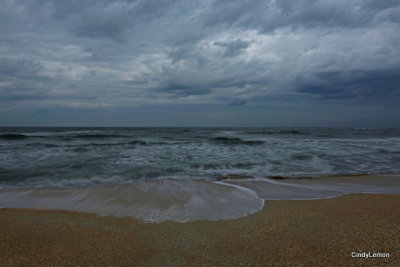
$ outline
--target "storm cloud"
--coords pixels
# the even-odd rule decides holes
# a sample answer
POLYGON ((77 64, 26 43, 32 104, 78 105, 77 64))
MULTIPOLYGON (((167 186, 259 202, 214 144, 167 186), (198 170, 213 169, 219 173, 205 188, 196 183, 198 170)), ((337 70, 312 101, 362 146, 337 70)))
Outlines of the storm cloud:
POLYGON ((373 121, 399 127, 400 100, 400 2, 372 0, 338 1, 316 0, 228 0, 212 1, 134 0, 130 1, 94 0, 81 1, 21 0, 4 0, 0 8, 0 124, 5 125, 45 125, 52 122, 43 110, 61 113, 67 124, 73 125, 75 120, 67 115, 86 111, 94 115, 86 120, 112 126, 118 116, 120 125, 194 125, 254 125, 259 126, 293 124, 296 120, 298 125, 330 125, 334 125, 370 124, 364 114, 370 114, 373 121), (121 110, 143 110, 143 118, 134 120, 121 115, 121 110), (310 118, 317 112, 324 115, 326 120, 310 118), (165 116, 184 112, 184 119, 176 121, 176 115, 165 116), (353 118, 345 117, 349 112, 353 114, 353 118))

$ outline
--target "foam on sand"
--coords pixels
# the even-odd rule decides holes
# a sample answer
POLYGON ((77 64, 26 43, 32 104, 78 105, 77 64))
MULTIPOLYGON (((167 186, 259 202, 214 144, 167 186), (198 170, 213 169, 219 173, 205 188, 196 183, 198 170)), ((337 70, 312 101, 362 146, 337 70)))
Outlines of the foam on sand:
POLYGON ((242 189, 238 186, 233 186, 203 181, 163 180, 133 184, 72 188, 45 188, 25 190, 5 190, 0 193, 0 208, 23 208, 46 209, 56 209, 96 213, 102 215, 129 216, 151 222, 168 221, 218 220, 242 217, 253 213, 262 209, 264 201, 260 198, 250 189, 242 189))
POLYGON ((233 219, 249 215, 262 209, 265 200, 319 199, 337 197, 345 194, 362 193, 400 194, 400 174, 382 174, 380 175, 345 176, 335 176, 317 177, 306 179, 288 179, 278 180, 262 178, 229 179, 212 181, 204 180, 175 180, 169 179, 143 182, 132 184, 108 185, 84 187, 17 189, 0 190, 0 208, 18 208, 53 209, 86 212, 120 217, 127 216, 149 222, 172 221, 184 222, 188 221, 233 219))

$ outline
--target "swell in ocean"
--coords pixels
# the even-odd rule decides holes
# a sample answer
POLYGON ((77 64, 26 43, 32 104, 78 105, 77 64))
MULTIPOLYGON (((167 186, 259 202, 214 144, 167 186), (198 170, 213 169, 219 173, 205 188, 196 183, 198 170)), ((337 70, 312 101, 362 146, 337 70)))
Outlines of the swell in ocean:
POLYGON ((132 183, 151 180, 170 179, 192 179, 214 180, 220 177, 236 175, 257 178, 279 177, 296 178, 309 176, 390 173, 400 173, 400 128, 374 128, 370 129, 358 128, 0 128, 0 189, 50 187, 81 186, 123 183, 132 183))

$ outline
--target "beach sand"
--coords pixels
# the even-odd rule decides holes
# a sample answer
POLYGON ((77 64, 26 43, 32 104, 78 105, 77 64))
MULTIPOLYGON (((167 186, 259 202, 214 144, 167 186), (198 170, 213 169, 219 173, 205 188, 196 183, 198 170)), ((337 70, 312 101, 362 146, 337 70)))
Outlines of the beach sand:
POLYGON ((206 265, 237 266, 302 265, 306 266, 323 265, 331 266, 338 265, 372 265, 400 265, 400 195, 354 194, 332 199, 291 201, 267 201, 265 207, 258 213, 239 219, 220 221, 203 221, 184 223, 167 222, 159 223, 142 223, 131 218, 100 217, 96 215, 75 212, 14 209, 0 209, 0 266, 29 265, 45 266, 50 265, 98 265, 187 266, 206 265), (390 258, 351 258, 351 252, 375 252, 390 253, 390 258))

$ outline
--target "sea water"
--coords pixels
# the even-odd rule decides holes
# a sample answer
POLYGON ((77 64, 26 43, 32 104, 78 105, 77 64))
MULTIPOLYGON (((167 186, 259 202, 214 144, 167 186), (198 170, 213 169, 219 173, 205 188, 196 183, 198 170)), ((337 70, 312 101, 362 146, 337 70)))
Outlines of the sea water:
POLYGON ((306 199, 332 197, 352 192, 399 193, 400 153, 400 128, 394 128, 0 128, 0 207, 51 208, 92 212, 105 215, 130 216, 149 221, 176 220, 181 221, 193 220, 234 218, 250 214, 262 208, 265 199, 306 199), (375 177, 371 183, 372 178, 356 179, 360 174, 375 177))

